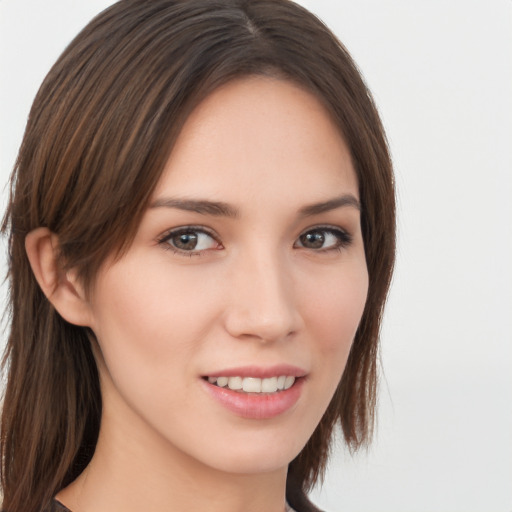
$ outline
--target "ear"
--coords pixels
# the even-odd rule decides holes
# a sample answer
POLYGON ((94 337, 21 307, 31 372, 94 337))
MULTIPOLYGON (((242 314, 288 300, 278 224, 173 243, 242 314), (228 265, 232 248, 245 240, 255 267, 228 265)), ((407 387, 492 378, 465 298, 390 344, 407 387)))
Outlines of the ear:
POLYGON ((44 294, 63 318, 73 324, 83 326, 90 326, 92 318, 90 305, 85 295, 83 286, 72 271, 65 272, 58 266, 59 241, 57 236, 47 228, 41 227, 30 232, 25 239, 25 245, 27 256, 36 279, 44 294))

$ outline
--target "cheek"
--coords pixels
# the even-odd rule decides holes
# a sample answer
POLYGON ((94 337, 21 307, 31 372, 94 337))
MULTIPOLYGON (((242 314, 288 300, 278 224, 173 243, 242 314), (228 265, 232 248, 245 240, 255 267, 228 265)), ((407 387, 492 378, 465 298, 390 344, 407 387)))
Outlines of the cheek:
POLYGON ((97 337, 104 363, 100 370, 106 415, 116 411, 120 416, 127 415, 125 405, 153 424, 169 425, 173 422, 173 411, 184 410, 191 380, 195 376, 193 355, 201 350, 205 325, 211 323, 212 311, 205 307, 201 308, 202 317, 198 313, 197 306, 198 300, 192 291, 198 287, 179 272, 169 276, 165 266, 155 262, 151 265, 136 265, 127 259, 114 265, 98 279, 98 286, 94 293, 94 311, 95 325, 93 329, 97 337))
POLYGON ((365 265, 355 271, 346 272, 340 277, 330 279, 314 293, 310 294, 308 298, 309 305, 303 309, 308 312, 306 321, 315 337, 315 343, 318 351, 331 356, 339 356, 345 359, 353 340, 363 313, 366 301, 368 288, 368 277, 365 265))
POLYGON ((166 381, 170 378, 170 371, 165 375, 164 366, 169 362, 171 348, 174 355, 181 349, 176 341, 180 339, 180 325, 170 319, 182 317, 179 310, 180 302, 169 298, 169 292, 165 293, 166 286, 164 278, 155 280, 149 267, 135 272, 126 265, 117 264, 98 280, 99 286, 95 292, 94 313, 95 323, 93 327, 109 372, 114 381, 136 380, 140 382, 150 381, 151 375, 161 374, 165 376, 166 381), (177 335, 170 339, 173 332, 177 335))
POLYGON ((100 288, 95 291, 94 316, 96 323, 93 329, 100 339, 116 340, 123 337, 122 343, 137 342, 144 346, 144 353, 148 355, 168 349, 172 342, 181 340, 186 343, 187 339, 194 336, 194 331, 200 329, 201 322, 198 313, 202 312, 201 318, 213 314, 208 306, 208 294, 201 294, 201 307, 199 311, 197 289, 204 291, 204 282, 198 278, 195 283, 190 279, 190 275, 183 272, 170 273, 166 267, 158 259, 144 266, 132 264, 128 261, 116 264, 98 280, 100 288), (184 337, 185 332, 190 334, 184 337))
POLYGON ((147 258, 126 258, 108 269, 98 280, 98 287, 94 293, 94 312, 95 324, 93 328, 99 343, 109 376, 119 390, 137 387, 129 392, 145 401, 143 393, 154 393, 155 403, 163 388, 174 389, 188 382, 198 372, 194 365, 195 357, 201 352, 207 339, 206 335, 211 329, 219 313, 219 302, 215 292, 216 283, 210 283, 200 272, 170 271, 167 259, 168 254, 163 252, 147 264, 147 258), (196 290, 201 290, 199 297, 196 290))
POLYGON ((345 369, 348 356, 366 303, 368 280, 366 265, 357 265, 341 269, 328 276, 323 276, 321 286, 309 287, 310 293, 302 295, 302 309, 304 314, 311 365, 311 370, 308 389, 308 407, 304 410, 301 422, 304 428, 304 439, 308 438, 321 420, 329 405, 345 369))

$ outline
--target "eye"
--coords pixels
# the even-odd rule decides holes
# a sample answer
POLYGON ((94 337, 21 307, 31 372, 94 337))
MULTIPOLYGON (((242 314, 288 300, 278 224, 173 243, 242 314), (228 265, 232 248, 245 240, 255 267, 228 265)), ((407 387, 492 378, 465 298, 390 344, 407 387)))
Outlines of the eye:
POLYGON ((352 236, 340 228, 326 227, 319 227, 317 228, 311 229, 301 234, 296 242, 295 247, 299 247, 319 251, 339 250, 347 246, 352 242, 352 236))
POLYGON ((183 227, 168 232, 157 242, 178 253, 184 253, 191 255, 212 249, 218 249, 222 247, 220 243, 209 233, 202 228, 188 227, 183 227))

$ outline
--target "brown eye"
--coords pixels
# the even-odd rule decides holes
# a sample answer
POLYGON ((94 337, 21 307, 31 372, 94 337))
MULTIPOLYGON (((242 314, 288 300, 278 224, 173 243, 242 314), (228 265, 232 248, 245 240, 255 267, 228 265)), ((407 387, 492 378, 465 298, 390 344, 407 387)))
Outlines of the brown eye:
POLYGON ((198 242, 198 236, 196 233, 190 232, 188 233, 184 233, 176 235, 170 238, 167 242, 172 242, 173 246, 181 250, 195 250, 198 242))
POLYGON ((302 247, 310 248, 313 249, 317 249, 322 248, 325 242, 325 236, 324 232, 320 231, 311 231, 300 236, 299 239, 302 247))
POLYGON ((296 244, 297 247, 313 250, 324 251, 340 249, 349 245, 352 240, 351 236, 344 230, 337 228, 316 228, 303 233, 299 237, 296 244))
POLYGON ((187 227, 174 230, 169 232, 158 242, 165 247, 176 250, 178 252, 193 254, 199 253, 206 250, 220 248, 221 244, 211 235, 204 230, 187 227))

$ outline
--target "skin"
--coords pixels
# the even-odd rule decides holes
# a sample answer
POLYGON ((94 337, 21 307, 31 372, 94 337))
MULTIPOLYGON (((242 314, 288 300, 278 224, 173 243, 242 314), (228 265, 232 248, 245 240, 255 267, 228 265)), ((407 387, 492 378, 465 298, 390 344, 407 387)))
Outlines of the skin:
MULTIPOLYGON (((322 104, 312 95, 290 82, 258 76, 234 81, 216 90, 193 111, 180 135, 130 249, 120 260, 105 262, 87 298, 70 275, 63 290, 55 292, 54 303, 62 315, 92 328, 97 338, 96 352, 103 399, 103 415, 98 446, 90 465, 78 479, 57 496, 72 512, 141 511, 283 511, 287 465, 301 450, 321 418, 340 380, 366 300, 368 280, 358 206, 358 185, 348 149, 322 104), (218 374, 221 369, 250 365, 264 367, 285 363, 301 367, 306 373, 299 399, 289 410, 270 419, 245 419, 226 409, 205 392, 202 376, 218 374), (235 217, 170 207, 169 199, 221 201, 237 212, 235 217), (177 251, 169 232, 184 225, 204 228, 209 234, 199 234, 199 251, 177 251), (349 201, 325 211, 304 213, 306 207, 341 197, 349 201), (304 243, 304 233, 324 236, 319 247, 304 243), (351 239, 340 241, 340 231, 351 239)), ((55 243, 54 235, 42 232, 26 243, 31 262, 39 258, 40 274, 52 266, 44 237, 55 243)))

